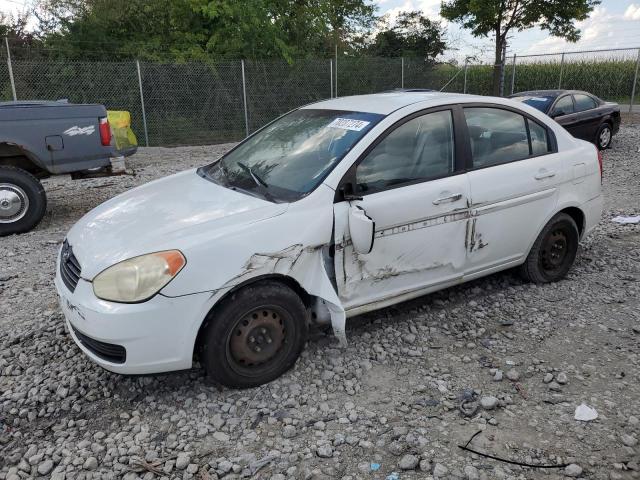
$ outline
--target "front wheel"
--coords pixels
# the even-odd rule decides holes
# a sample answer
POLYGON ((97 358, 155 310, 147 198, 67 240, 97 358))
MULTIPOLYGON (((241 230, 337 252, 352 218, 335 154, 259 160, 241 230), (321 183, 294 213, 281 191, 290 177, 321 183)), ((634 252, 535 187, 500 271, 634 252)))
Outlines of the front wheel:
POLYGON ((546 283, 558 281, 565 277, 573 264, 577 253, 579 241, 579 232, 576 224, 572 217, 564 213, 559 213, 549 221, 537 238, 525 262, 520 268, 520 272, 524 279, 536 283, 546 283))
POLYGON ((203 341, 202 359, 209 377, 221 384, 233 388, 248 388, 258 386, 276 379, 294 365, 304 346, 308 332, 307 311, 299 296, 291 289, 285 285, 274 281, 270 281, 243 288, 226 299, 209 314, 203 341))
POLYGON ((596 144, 599 150, 604 150, 610 147, 612 139, 613 134, 611 128, 611 126, 607 123, 603 123, 599 128, 596 135, 596 144))
POLYGON ((27 171, 17 168, 3 165, 0 169, 0 236, 22 233, 29 231, 37 226, 45 214, 47 201, 41 182, 27 171))

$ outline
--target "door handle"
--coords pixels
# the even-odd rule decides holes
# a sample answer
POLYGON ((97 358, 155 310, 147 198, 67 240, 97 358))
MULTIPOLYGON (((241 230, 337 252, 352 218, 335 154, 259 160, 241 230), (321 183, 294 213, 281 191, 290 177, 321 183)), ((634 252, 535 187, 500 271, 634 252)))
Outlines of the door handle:
POLYGON ((534 178, 537 180, 540 180, 553 177, 556 175, 556 172, 554 171, 541 170, 536 174, 534 178))
POLYGON ((462 198, 462 194, 458 193, 459 194, 454 194, 444 197, 439 198, 431 202, 435 205, 439 205, 443 203, 448 203, 457 201, 461 199, 462 198))

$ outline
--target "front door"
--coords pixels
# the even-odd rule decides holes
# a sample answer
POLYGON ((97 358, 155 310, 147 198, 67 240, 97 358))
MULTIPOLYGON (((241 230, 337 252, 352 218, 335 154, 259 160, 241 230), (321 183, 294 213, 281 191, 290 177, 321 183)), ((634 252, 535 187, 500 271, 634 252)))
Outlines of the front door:
POLYGON ((412 117, 378 140, 352 168, 343 182, 343 189, 348 195, 334 205, 335 223, 335 265, 338 293, 346 310, 378 302, 393 303, 395 299, 429 287, 443 286, 462 280, 465 261, 465 239, 469 192, 468 180, 461 168, 453 125, 453 112, 448 109, 440 109, 412 117), (349 223, 350 209, 359 209, 374 223, 372 248, 368 251, 358 252, 353 243, 349 223))

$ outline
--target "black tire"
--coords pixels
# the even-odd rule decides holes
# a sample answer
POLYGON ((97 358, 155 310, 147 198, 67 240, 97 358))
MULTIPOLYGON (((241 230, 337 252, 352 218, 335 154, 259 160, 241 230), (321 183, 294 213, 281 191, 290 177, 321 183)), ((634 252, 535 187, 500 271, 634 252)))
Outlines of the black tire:
POLYGON ((613 139, 613 134, 611 126, 608 122, 603 122, 600 126, 597 131, 596 135, 595 140, 596 145, 599 150, 604 150, 610 147, 613 139))
POLYGON ((203 339, 202 360, 208 375, 216 382, 231 388, 246 388, 255 387, 272 381, 291 368, 298 358, 304 346, 308 331, 307 311, 301 299, 292 289, 281 283, 274 281, 266 281, 240 289, 212 310, 207 318, 203 339))
POLYGON ((22 233, 29 231, 36 227, 43 217, 46 211, 47 201, 45 191, 39 180, 27 171, 12 166, 0 166, 0 236, 22 233))
POLYGON ((572 217, 564 213, 559 213, 552 218, 543 229, 534 243, 524 263, 520 268, 520 274, 525 280, 535 283, 546 283, 559 281, 565 277, 573 264, 577 253, 579 241, 579 232, 576 224, 572 217))

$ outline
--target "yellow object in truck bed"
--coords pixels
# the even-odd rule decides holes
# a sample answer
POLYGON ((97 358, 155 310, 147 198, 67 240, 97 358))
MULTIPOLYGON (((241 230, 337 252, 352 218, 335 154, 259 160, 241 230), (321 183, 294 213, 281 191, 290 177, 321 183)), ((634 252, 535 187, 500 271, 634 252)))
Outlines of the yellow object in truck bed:
POLYGON ((112 133, 118 153, 125 156, 133 154, 137 149, 138 143, 135 135, 131 128, 131 117, 129 111, 116 111, 108 110, 107 114, 112 133))

